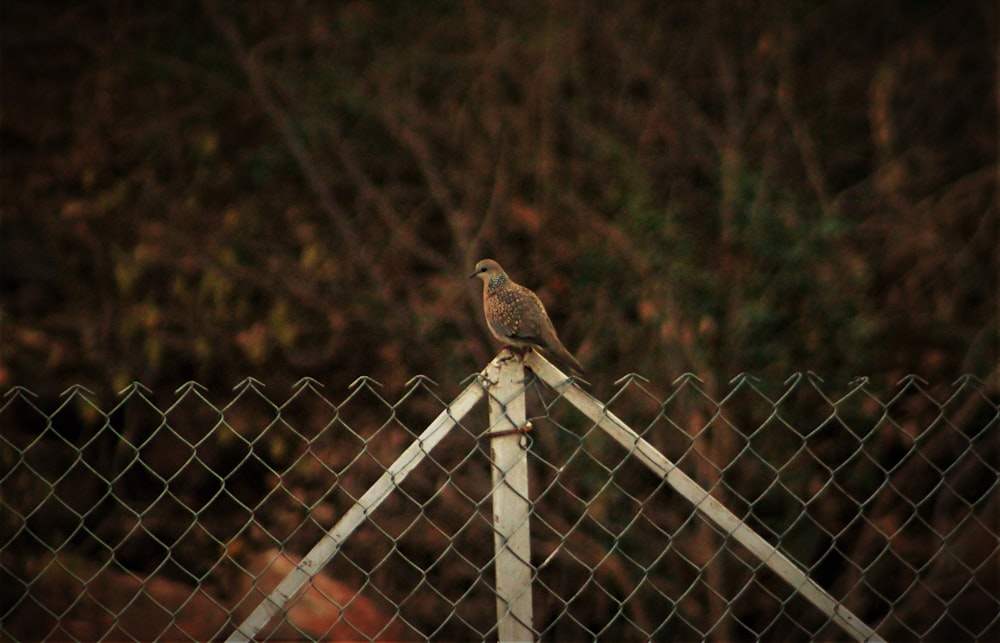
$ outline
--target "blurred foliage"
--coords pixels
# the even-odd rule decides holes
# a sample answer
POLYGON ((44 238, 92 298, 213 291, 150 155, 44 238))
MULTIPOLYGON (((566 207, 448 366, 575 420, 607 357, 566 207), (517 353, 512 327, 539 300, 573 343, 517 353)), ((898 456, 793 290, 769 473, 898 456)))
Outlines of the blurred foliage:
POLYGON ((69 381, 118 390, 133 381, 173 387, 189 379, 230 386, 248 374, 279 385, 308 374, 339 388, 364 373, 394 387, 419 372, 454 387, 497 349, 482 324, 478 287, 464 278, 477 258, 494 256, 545 299, 563 338, 587 366, 599 392, 622 373, 639 372, 663 383, 688 370, 700 374, 711 391, 740 371, 778 378, 807 368, 842 382, 860 373, 892 383, 907 371, 948 378, 964 371, 994 378, 997 367, 997 9, 993 2, 941 3, 560 3, 206 2, 5 2, 2 23, 2 322, 0 384, 61 388, 69 381))

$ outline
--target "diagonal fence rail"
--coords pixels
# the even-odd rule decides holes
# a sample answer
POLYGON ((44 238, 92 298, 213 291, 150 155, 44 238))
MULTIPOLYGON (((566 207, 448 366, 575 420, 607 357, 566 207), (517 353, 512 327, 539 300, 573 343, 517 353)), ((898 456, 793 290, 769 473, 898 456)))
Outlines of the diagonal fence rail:
POLYGON ((383 397, 376 382, 360 377, 345 400, 333 404, 314 380, 301 380, 287 400, 276 404, 253 379, 240 384, 227 404, 213 403, 196 383, 180 388, 169 404, 156 403, 150 390, 133 384, 111 405, 100 405, 88 390, 73 386, 51 409, 24 388, 10 389, 0 407, 2 634, 13 640, 289 639, 541 638, 908 638, 991 639, 998 631, 998 413, 996 397, 971 376, 946 389, 907 377, 886 397, 860 379, 837 395, 814 375, 796 376, 775 392, 750 377, 735 378, 727 394, 716 401, 692 375, 679 378, 668 396, 655 396, 640 377, 626 377, 608 403, 599 403, 536 356, 528 355, 529 376, 496 373, 471 383, 450 406, 435 396, 427 378, 415 378, 395 403, 383 397), (488 391, 490 418, 477 418, 474 406, 488 391))

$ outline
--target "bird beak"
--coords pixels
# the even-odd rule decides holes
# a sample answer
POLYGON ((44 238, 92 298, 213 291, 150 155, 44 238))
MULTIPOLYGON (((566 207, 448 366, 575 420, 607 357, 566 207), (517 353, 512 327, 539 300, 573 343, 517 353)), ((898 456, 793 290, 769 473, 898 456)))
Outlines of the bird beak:
POLYGON ((478 273, 475 271, 469 275, 469 277, 470 279, 476 277, 478 273))

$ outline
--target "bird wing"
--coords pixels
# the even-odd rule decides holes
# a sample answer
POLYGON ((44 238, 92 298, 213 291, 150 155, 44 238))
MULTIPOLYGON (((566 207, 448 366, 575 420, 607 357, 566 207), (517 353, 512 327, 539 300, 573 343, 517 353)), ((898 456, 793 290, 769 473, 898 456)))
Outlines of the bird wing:
POLYGON ((541 346, 545 346, 550 336, 554 335, 554 328, 541 301, 534 292, 527 289, 522 289, 522 296, 518 298, 520 308, 517 327, 513 329, 515 338, 541 346))
POLYGON ((491 328, 498 337, 505 338, 519 344, 535 344, 543 347, 546 342, 547 332, 554 332, 543 305, 536 295, 531 291, 512 283, 509 288, 488 295, 487 305, 491 308, 492 313, 488 318, 491 328))

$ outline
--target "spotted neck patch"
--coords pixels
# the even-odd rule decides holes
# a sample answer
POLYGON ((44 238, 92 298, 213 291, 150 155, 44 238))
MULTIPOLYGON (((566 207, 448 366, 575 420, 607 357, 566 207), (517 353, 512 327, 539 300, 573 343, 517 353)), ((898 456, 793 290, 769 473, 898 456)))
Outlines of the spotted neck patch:
POLYGON ((488 284, 488 288, 491 290, 495 289, 505 284, 507 280, 506 275, 502 273, 498 273, 490 278, 488 284))

